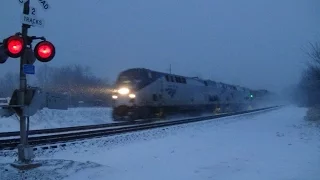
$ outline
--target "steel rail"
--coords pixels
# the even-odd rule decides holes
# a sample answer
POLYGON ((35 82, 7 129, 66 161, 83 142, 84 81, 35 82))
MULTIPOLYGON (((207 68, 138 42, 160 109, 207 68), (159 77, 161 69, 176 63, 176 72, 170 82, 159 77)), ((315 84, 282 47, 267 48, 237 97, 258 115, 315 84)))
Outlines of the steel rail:
MULTIPOLYGON (((140 124, 152 122, 154 120, 146 120, 144 121, 130 121, 115 123, 111 123, 92 125, 87 125, 70 127, 54 128, 48 129, 30 130, 28 133, 28 135, 48 134, 67 132, 84 130, 95 129, 111 127, 123 126, 136 124, 140 124)), ((7 137, 18 136, 20 135, 20 131, 15 131, 11 132, 1 132, 0 134, 0 138, 7 137)))

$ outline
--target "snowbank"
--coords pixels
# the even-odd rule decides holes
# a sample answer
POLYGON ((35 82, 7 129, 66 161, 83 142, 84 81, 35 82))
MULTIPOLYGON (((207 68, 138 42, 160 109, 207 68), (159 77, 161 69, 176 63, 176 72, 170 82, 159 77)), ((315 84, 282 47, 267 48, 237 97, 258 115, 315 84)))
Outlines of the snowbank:
MULTIPOLYGON (((67 110, 54 110, 45 108, 36 113, 34 116, 30 117, 30 129, 42 129, 51 128, 66 127, 84 125, 98 124, 107 123, 111 123, 111 108, 85 108, 70 108, 67 110)), ((0 132, 19 131, 19 121, 17 116, 15 115, 5 118, 0 118, 0 132)))

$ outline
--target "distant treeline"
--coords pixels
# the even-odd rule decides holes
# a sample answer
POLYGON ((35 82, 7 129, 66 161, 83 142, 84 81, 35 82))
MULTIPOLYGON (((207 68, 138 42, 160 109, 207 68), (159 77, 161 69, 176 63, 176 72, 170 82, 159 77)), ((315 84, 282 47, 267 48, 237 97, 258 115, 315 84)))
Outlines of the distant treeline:
MULTIPOLYGON (((68 95, 69 103, 70 106, 109 106, 111 101, 110 94, 110 90, 111 86, 108 80, 97 77, 93 75, 89 67, 80 65, 71 65, 59 67, 53 67, 46 65, 44 65, 39 67, 36 71, 35 78, 36 76, 36 82, 31 85, 36 86, 42 88, 44 91, 49 92, 63 93, 68 95)), ((8 73, 1 78, 0 79, 0 97, 11 97, 13 90, 18 88, 19 79, 19 75, 14 73, 8 73)))
POLYGON ((299 81, 299 82, 296 87, 292 92, 291 90, 291 96, 295 103, 296 103, 300 106, 309 107, 319 107, 320 103, 320 44, 318 43, 310 43, 309 46, 305 52, 308 57, 308 60, 306 64, 307 66, 305 70, 303 72, 299 81))

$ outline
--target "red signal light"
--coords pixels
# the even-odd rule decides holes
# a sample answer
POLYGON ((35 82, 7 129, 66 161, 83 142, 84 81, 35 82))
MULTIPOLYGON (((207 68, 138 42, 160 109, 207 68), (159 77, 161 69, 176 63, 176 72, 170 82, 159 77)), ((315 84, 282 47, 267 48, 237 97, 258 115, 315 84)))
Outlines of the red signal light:
POLYGON ((39 61, 44 62, 48 62, 52 60, 55 55, 55 48, 53 44, 51 42, 47 41, 41 41, 36 45, 34 50, 35 56, 39 61))
POLYGON ((10 53, 15 54, 19 54, 17 53, 21 52, 23 44, 21 41, 17 40, 12 40, 8 42, 8 49, 10 53))
POLYGON ((25 43, 22 37, 21 37, 17 35, 13 35, 15 36, 11 36, 4 41, 4 46, 6 50, 6 54, 10 57, 12 58, 16 58, 20 57, 23 53, 25 49, 25 43))

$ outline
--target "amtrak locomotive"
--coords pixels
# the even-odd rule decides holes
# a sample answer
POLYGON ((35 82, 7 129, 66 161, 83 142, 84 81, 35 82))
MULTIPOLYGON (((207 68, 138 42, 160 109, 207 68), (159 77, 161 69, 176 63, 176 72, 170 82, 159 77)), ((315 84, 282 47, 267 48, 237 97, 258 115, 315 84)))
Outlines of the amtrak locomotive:
MULTIPOLYGON (((154 117, 162 117, 167 114, 176 113, 205 112, 215 112, 238 111, 246 109, 254 104, 254 99, 253 95, 255 91, 243 87, 226 84, 209 80, 205 80, 195 77, 188 77, 155 71, 143 68, 131 68, 120 73, 116 81, 115 87, 112 95, 113 103, 113 110, 112 115, 114 120, 132 120, 149 118, 154 117)), ((263 94, 268 93, 263 91, 263 94)))

